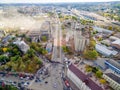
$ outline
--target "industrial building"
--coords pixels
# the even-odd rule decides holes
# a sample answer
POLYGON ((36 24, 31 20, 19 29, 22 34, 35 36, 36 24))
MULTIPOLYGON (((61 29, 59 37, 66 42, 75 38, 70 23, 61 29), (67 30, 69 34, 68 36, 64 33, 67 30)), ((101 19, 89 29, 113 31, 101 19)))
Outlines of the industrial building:
POLYGON ((106 60, 105 62, 105 66, 106 64, 108 68, 109 68, 118 74, 120 74, 120 64, 117 62, 113 60, 106 60))
POLYGON ((103 78, 108 82, 110 87, 111 87, 115 90, 120 90, 120 77, 119 77, 112 73, 105 73, 107 74, 103 74, 103 78))
POLYGON ((115 55, 119 54, 118 53, 117 51, 107 49, 107 47, 100 44, 96 44, 95 48, 96 50, 96 51, 105 56, 108 57, 115 55))

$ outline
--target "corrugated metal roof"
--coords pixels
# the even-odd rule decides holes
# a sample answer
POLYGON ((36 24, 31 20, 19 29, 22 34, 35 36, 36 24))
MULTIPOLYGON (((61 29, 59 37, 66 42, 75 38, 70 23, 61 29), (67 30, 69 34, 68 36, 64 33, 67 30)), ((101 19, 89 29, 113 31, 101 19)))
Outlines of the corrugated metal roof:
POLYGON ((120 70, 120 64, 117 62, 113 60, 106 60, 106 61, 120 70))
POLYGON ((98 52, 102 54, 107 54, 105 55, 110 56, 113 52, 112 51, 108 49, 104 46, 98 44, 97 43, 95 47, 98 52))
POLYGON ((111 43, 114 44, 120 45, 120 39, 117 40, 111 43))
POLYGON ((116 82, 120 84, 120 77, 119 77, 112 73, 107 73, 106 75, 112 79, 116 82))

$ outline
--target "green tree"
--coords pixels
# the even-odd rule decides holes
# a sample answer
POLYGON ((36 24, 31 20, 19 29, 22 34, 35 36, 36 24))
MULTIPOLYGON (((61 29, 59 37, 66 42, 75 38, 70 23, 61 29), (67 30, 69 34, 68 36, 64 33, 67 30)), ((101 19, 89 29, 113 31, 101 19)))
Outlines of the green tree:
POLYGON ((41 39, 42 41, 46 42, 47 41, 47 37, 46 36, 42 36, 41 39))
POLYGON ((42 52, 43 55, 46 55, 48 53, 46 49, 43 49, 42 52))
POLYGON ((30 49, 30 51, 29 49, 27 53, 29 57, 33 57, 35 53, 34 49, 30 49))
POLYGON ((0 56, 0 62, 9 61, 9 58, 7 56, 1 55, 0 56))
POLYGON ((103 73, 99 70, 95 73, 96 77, 101 78, 103 74, 103 73))
POLYGON ((20 71, 24 71, 26 67, 23 61, 21 60, 20 66, 19 67, 20 71))
POLYGON ((67 53, 69 52, 69 48, 66 46, 62 46, 63 51, 67 53))
POLYGON ((106 84, 106 80, 105 79, 101 79, 99 80, 101 84, 106 84))
POLYGON ((109 31, 110 30, 113 30, 113 27, 112 26, 108 26, 109 31))
POLYGON ((14 62, 18 60, 17 59, 21 56, 17 55, 10 58, 10 60, 14 62))
POLYGON ((3 50, 4 49, 0 48, 0 55, 3 54, 3 50))
POLYGON ((8 49, 7 48, 3 48, 3 52, 7 52, 8 49))
POLYGON ((96 50, 86 50, 86 52, 85 50, 83 54, 85 58, 91 60, 95 60, 98 56, 98 54, 96 50))
POLYGON ((42 61, 40 59, 39 61, 38 59, 37 64, 42 65, 42 61))
POLYGON ((73 20, 77 21, 77 17, 76 16, 72 16, 72 20, 73 20))

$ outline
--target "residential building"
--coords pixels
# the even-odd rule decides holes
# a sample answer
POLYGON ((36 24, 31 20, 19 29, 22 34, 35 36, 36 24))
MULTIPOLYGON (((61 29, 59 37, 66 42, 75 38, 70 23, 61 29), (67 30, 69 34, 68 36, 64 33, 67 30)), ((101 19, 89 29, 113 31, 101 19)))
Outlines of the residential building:
POLYGON ((87 38, 83 36, 82 35, 82 31, 75 31, 74 34, 74 42, 75 46, 74 44, 75 48, 75 51, 80 52, 78 51, 83 51, 85 48, 89 43, 89 38, 87 38))
POLYGON ((95 83, 94 81, 89 78, 90 77, 86 75, 78 69, 72 64, 70 65, 69 66, 67 72, 67 76, 79 89, 80 90, 103 90, 103 88, 102 88, 95 83))
POLYGON ((25 54, 30 48, 29 45, 28 45, 23 41, 19 41, 19 40, 15 42, 12 43, 15 44, 16 44, 21 51, 25 54))
POLYGON ((95 48, 97 51, 98 52, 103 55, 107 57, 114 56, 112 55, 117 55, 118 53, 119 52, 107 49, 107 47, 103 45, 99 44, 96 44, 95 48))
POLYGON ((120 90, 120 77, 119 77, 112 73, 105 73, 107 74, 103 74, 103 78, 108 82, 110 87, 111 87, 115 90, 120 90))
POLYGON ((108 68, 109 68, 118 74, 120 74, 120 63, 117 62, 113 60, 106 60, 105 62, 105 66, 106 64, 108 68))

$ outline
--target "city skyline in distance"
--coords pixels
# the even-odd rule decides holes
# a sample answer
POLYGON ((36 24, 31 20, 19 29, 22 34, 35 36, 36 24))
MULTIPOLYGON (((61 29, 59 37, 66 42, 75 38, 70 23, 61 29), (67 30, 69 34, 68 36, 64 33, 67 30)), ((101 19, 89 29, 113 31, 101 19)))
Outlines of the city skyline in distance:
POLYGON ((0 0, 0 3, 56 3, 69 2, 67 3, 74 2, 105 2, 116 1, 120 1, 120 0, 98 0, 100 1, 96 0, 44 0, 46 1, 40 0, 0 0))

